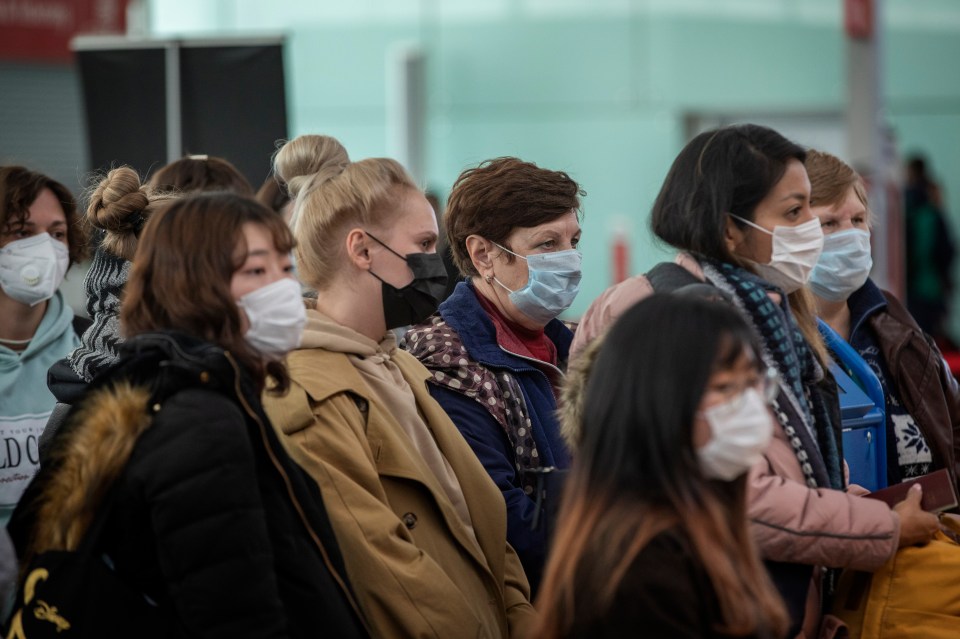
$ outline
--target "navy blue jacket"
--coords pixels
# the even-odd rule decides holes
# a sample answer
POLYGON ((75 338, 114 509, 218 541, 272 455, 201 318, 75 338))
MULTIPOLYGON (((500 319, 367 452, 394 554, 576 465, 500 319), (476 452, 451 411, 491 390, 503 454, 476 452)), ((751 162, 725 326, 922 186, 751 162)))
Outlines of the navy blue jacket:
MULTIPOLYGON (((503 494, 506 503, 508 520, 507 540, 517 552, 533 590, 539 582, 546 556, 548 539, 553 527, 550 518, 542 515, 536 530, 531 530, 538 510, 535 499, 525 494, 512 447, 503 429, 493 416, 475 399, 443 386, 431 383, 430 392, 451 418, 503 494)), ((497 343, 495 326, 477 299, 472 283, 460 282, 453 293, 439 308, 439 314, 458 335, 471 360, 490 370, 510 372, 520 384, 531 422, 531 429, 543 467, 569 468, 569 453, 561 437, 555 395, 549 378, 531 359, 505 351, 497 343)), ((556 345, 559 363, 565 367, 573 334, 560 320, 553 320, 545 328, 545 335, 556 345)), ((555 503, 559 496, 549 490, 547 498, 555 503)))

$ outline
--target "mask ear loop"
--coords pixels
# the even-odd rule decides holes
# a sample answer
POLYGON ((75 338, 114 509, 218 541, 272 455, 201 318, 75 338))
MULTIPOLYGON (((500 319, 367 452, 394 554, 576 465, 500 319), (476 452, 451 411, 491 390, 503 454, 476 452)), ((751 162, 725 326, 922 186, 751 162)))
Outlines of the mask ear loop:
POLYGON ((382 246, 395 255, 406 262, 406 258, 398 253, 385 243, 372 234, 365 230, 364 229, 364 233, 370 237, 382 246))
POLYGON ((729 216, 743 223, 767 234, 773 236, 774 233, 752 222, 734 214, 728 213, 729 216))
MULTIPOLYGON (((507 287, 494 276, 492 274, 484 277, 485 281, 489 284, 493 281, 510 293, 515 293, 515 291, 507 287)), ((516 253, 497 243, 490 240, 491 244, 508 253, 516 257, 526 261, 527 258, 516 253)))
MULTIPOLYGON (((372 234, 365 230, 363 232, 375 241, 392 253, 402 260, 407 264, 407 268, 413 273, 406 258, 398 253, 385 243, 372 234)), ((382 283, 393 287, 370 269, 368 269, 368 272, 382 283)))

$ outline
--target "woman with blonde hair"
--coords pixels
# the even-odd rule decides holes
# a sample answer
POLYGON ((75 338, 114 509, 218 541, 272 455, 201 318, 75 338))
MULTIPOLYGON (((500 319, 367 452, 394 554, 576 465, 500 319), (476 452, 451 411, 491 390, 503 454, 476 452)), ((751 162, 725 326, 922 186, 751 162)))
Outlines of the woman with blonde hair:
POLYGON ((352 163, 341 143, 327 136, 305 135, 284 144, 275 158, 275 169, 295 200, 296 263, 302 282, 317 291, 300 348, 288 355, 292 390, 283 398, 266 397, 265 406, 292 455, 319 483, 361 607, 376 637, 462 637, 491 638, 524 636, 533 617, 528 584, 516 555, 506 541, 506 514, 502 497, 465 441, 426 388, 429 372, 409 354, 398 349, 391 329, 420 322, 434 311, 445 287, 445 269, 435 248, 438 232, 434 211, 401 165, 391 159, 367 159, 352 163))
POLYGON ((857 173, 839 158, 824 152, 809 150, 804 163, 811 182, 812 211, 819 218, 825 237, 825 247, 811 275, 811 288, 816 298, 818 314, 840 338, 848 342, 870 367, 883 389, 887 436, 886 483, 891 485, 944 467, 958 488, 960 456, 960 390, 933 339, 923 331, 901 302, 889 292, 880 289, 869 276, 872 267, 871 218, 865 187, 857 173))

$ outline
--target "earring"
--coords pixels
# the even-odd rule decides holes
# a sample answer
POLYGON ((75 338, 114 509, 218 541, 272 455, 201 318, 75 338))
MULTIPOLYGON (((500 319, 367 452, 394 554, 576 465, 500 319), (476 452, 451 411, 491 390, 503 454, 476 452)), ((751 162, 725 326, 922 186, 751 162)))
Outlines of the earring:
POLYGON ((486 283, 490 284, 492 282, 493 278, 493 276, 491 275, 486 275, 484 279, 485 279, 486 283))

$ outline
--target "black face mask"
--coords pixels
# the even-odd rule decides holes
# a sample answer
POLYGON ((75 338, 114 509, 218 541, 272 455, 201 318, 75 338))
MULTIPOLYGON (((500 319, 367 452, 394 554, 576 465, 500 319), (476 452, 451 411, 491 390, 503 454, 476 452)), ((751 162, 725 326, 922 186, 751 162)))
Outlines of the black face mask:
POLYGON ((414 276, 413 281, 402 288, 398 288, 388 283, 371 271, 372 275, 381 281, 384 316, 387 329, 391 329, 420 323, 435 312, 446 289, 447 275, 440 253, 413 253, 403 256, 398 253, 371 234, 366 234, 392 253, 405 260, 414 276))

